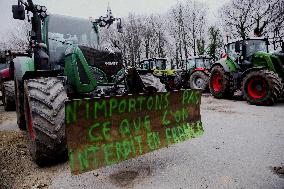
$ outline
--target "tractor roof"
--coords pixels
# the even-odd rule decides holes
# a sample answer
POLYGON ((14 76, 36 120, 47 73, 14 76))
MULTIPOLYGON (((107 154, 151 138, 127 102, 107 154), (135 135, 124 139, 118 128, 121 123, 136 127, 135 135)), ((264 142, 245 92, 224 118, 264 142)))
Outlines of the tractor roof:
MULTIPOLYGON (((267 38, 265 37, 249 37, 251 38, 246 38, 246 40, 267 40, 267 38)), ((234 43, 238 41, 243 41, 243 38, 235 38, 237 39, 233 39, 228 42, 228 44, 234 43)))
POLYGON ((141 62, 155 60, 168 60, 165 58, 148 58, 150 59, 145 59, 141 60, 141 62))
MULTIPOLYGON (((188 60, 195 59, 203 59, 201 58, 206 59, 212 59, 210 56, 206 55, 200 55, 198 56, 192 56, 188 58, 188 60)), ((182 61, 185 61, 185 59, 182 59, 182 61)))

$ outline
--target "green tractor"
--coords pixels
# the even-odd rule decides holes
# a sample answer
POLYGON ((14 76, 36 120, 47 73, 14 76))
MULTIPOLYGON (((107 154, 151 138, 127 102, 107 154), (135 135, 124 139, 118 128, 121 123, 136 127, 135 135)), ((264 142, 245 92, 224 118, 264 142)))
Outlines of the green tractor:
POLYGON ((237 90, 241 89, 244 99, 251 104, 258 105, 273 105, 279 98, 283 92, 284 62, 283 42, 282 45, 282 52, 276 53, 269 53, 268 49, 269 43, 268 38, 250 38, 246 39, 242 39, 226 44, 226 53, 222 59, 213 64, 211 72, 209 85, 211 93, 215 98, 231 98, 237 90))
POLYGON ((27 132, 28 140, 30 144, 29 149, 34 160, 38 165, 43 165, 53 160, 55 161, 66 154, 65 115, 65 101, 73 99, 91 98, 105 96, 125 95, 129 93, 134 94, 156 92, 159 90, 150 86, 145 86, 137 71, 132 68, 127 70, 123 68, 122 54, 114 49, 105 51, 99 44, 100 27, 108 27, 117 20, 118 31, 122 30, 121 23, 121 19, 115 19, 112 15, 110 10, 108 10, 108 16, 93 20, 88 20, 58 15, 47 15, 47 11, 46 7, 34 4, 32 0, 23 1, 19 0, 17 5, 12 6, 13 15, 14 19, 24 20, 26 11, 33 14, 30 20, 32 27, 30 45, 30 55, 23 57, 17 57, 13 60, 14 78, 15 84, 17 120, 19 128, 27 132))
POLYGON ((182 60, 185 70, 182 77, 183 77, 183 82, 185 87, 187 88, 196 89, 200 90, 205 91, 209 88, 209 79, 210 71, 212 63, 212 58, 208 56, 197 56, 195 57, 191 57, 186 60, 182 60))
POLYGON ((176 89, 175 84, 175 80, 177 71, 175 70, 173 70, 167 69, 167 59, 163 58, 153 58, 149 59, 146 59, 140 62, 140 68, 138 68, 139 75, 140 74, 143 78, 143 75, 147 74, 147 77, 151 77, 149 76, 152 75, 160 79, 161 83, 163 83, 164 84, 166 89, 168 90, 172 90, 176 89))

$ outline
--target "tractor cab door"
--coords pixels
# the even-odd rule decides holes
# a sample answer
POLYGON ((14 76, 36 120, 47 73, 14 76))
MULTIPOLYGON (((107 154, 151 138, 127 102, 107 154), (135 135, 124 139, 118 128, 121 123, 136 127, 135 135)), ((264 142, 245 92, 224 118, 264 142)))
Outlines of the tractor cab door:
POLYGON ((242 46, 239 44, 242 42, 238 41, 237 42, 231 43, 227 45, 227 53, 228 55, 231 59, 239 64, 239 62, 240 64, 239 59, 241 55, 242 50, 242 46))
POLYGON ((263 52, 268 53, 268 44, 266 40, 264 39, 247 39, 243 45, 243 51, 242 56, 243 56, 241 65, 240 65, 243 70, 245 70, 253 67, 253 58, 255 54, 255 53, 259 52, 263 52))

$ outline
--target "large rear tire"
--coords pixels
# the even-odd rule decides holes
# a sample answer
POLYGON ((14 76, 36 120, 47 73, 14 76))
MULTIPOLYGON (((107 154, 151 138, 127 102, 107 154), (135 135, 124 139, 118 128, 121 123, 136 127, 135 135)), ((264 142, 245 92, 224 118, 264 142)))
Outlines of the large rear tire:
POLYGON ((246 75, 246 76, 243 80, 242 85, 242 89, 244 97, 244 98, 248 103, 256 105, 273 105, 278 99, 280 97, 283 90, 283 84, 282 86, 281 78, 275 73, 271 71, 265 70, 260 70, 258 71, 253 71, 246 75))
POLYGON ((5 111, 15 111, 16 107, 15 100, 15 89, 14 82, 12 81, 5 81, 7 82, 3 82, 2 96, 2 100, 4 107, 5 111))
POLYGON ((232 85, 230 81, 230 76, 229 74, 225 72, 224 68, 220 66, 214 66, 211 71, 209 82, 209 86, 211 94, 216 98, 219 99, 230 98, 234 95, 234 91, 232 89, 232 85))
POLYGON ((193 73, 192 73, 189 80, 190 88, 193 89, 201 90, 203 92, 207 90, 209 81, 209 76, 203 72, 201 71, 197 71, 193 73))
POLYGON ((19 129, 24 131, 27 130, 26 125, 25 119, 24 106, 24 91, 22 81, 17 80, 17 78, 16 77, 14 81, 15 89, 15 98, 16 106, 17 120, 17 124, 19 129))
POLYGON ((30 144, 29 149, 33 159, 39 166, 42 166, 56 162, 66 156, 67 152, 66 147, 65 122, 65 102, 67 99, 67 95, 65 91, 64 87, 62 83, 59 79, 55 78, 44 78, 40 79, 33 79, 25 81, 24 85, 25 93, 24 99, 25 111, 25 116, 28 133, 28 139, 30 144))

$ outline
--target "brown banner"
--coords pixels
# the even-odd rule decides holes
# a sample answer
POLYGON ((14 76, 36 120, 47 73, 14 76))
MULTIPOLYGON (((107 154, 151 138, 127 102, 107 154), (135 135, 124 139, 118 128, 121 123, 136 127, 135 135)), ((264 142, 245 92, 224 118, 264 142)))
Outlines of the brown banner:
POLYGON ((65 110, 66 118, 66 129, 70 163, 72 173, 77 174, 118 163, 125 160, 137 157, 146 153, 163 148, 167 146, 197 137, 203 134, 203 129, 201 121, 200 110, 201 92, 193 90, 184 90, 165 93, 158 93, 150 95, 134 95, 75 100, 66 102, 65 110))

